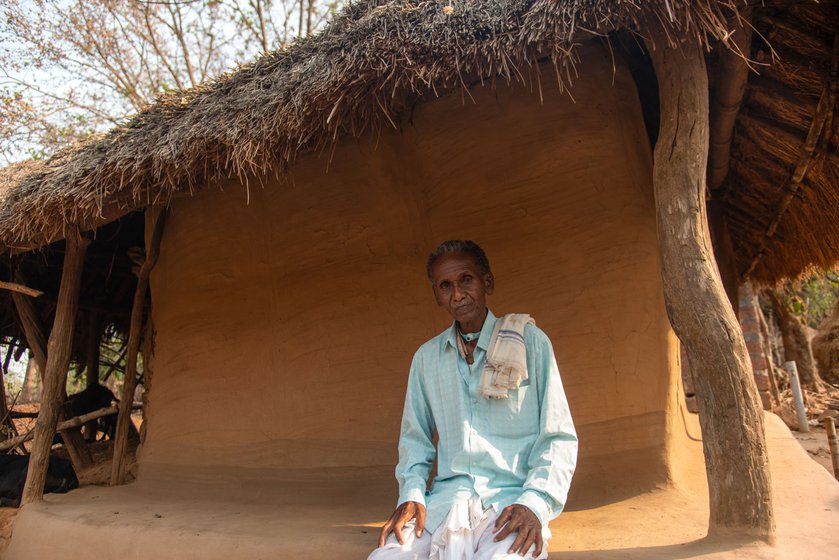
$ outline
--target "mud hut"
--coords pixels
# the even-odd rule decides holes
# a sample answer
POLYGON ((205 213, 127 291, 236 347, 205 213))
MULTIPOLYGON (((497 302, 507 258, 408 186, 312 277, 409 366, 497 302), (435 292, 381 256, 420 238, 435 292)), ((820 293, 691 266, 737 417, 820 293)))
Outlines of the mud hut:
MULTIPOLYGON (((679 342, 685 346, 696 380, 707 480, 711 531, 772 540, 774 525, 763 418, 740 332, 729 302, 741 281, 769 282, 835 263, 839 255, 839 203, 835 146, 836 6, 831 3, 770 4, 711 1, 577 2, 497 1, 468 2, 361 2, 350 5, 324 31, 196 89, 171 93, 118 128, 48 159, 4 171, 0 220, 4 280, 45 292, 39 299, 4 294, 3 334, 42 348, 48 392, 32 454, 43 454, 59 413, 52 404, 71 358, 83 359, 85 342, 111 321, 129 333, 129 364, 143 347, 148 401, 137 483, 115 488, 88 489, 42 503, 37 489, 38 461, 33 460, 24 508, 9 553, 13 559, 44 552, 66 538, 109 556, 360 558, 373 546, 372 529, 391 511, 396 489, 391 477, 407 369, 413 349, 448 323, 433 305, 422 272, 426 251, 447 237, 476 238, 489 252, 499 285, 490 305, 500 312, 528 310, 553 340, 581 441, 581 458, 567 509, 590 512, 581 524, 599 525, 597 512, 662 487, 693 492, 699 428, 680 403, 679 342), (131 247, 146 247, 142 266, 132 268, 131 247)), ((119 449, 128 417, 122 411, 113 480, 123 477, 119 449)))

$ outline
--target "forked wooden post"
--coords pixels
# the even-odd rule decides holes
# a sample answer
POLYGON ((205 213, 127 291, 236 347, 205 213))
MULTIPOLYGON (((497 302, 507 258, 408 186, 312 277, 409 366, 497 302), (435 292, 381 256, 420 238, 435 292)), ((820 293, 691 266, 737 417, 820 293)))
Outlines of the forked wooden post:
POLYGON ((706 168, 708 153, 708 79, 702 50, 694 38, 672 48, 667 37, 658 36, 650 49, 659 84, 661 115, 660 133, 655 147, 653 176, 658 236, 661 254, 666 308, 673 328, 684 346, 695 381, 710 497, 709 533, 732 533, 772 540, 774 532, 774 522, 762 410, 742 333, 724 291, 711 248, 706 208, 706 168))
POLYGON ((46 358, 47 340, 44 327, 41 318, 38 314, 33 303, 29 297, 18 292, 13 292, 11 296, 16 308, 17 314, 40 375, 42 382, 47 360, 46 358))
MULTIPOLYGON (((41 384, 43 388, 47 361, 47 340, 45 334, 45 328, 30 296, 22 295, 23 292, 13 292, 12 297, 29 347, 32 352, 38 371, 41 375, 41 384)), ((83 439, 79 430, 74 428, 62 431, 63 441, 74 467, 78 470, 88 465, 92 460, 92 456, 83 439)), ((64 406, 59 406, 59 419, 68 419, 68 412, 64 406)), ((63 405, 65 384, 60 387, 61 394, 58 398, 63 405)), ((18 271, 17 278, 20 282, 23 278, 18 271)), ((45 398, 42 389, 42 399, 45 398)), ((66 370, 64 375, 66 383, 66 370)))
POLYGON ((89 240, 77 231, 71 231, 66 238, 66 248, 53 328, 50 333, 47 348, 41 409, 36 423, 27 476, 22 498, 22 504, 42 500, 50 449, 57 424, 70 359, 83 265, 89 240))
POLYGON ((163 206, 154 206, 149 209, 150 215, 146 223, 152 230, 148 243, 145 259, 138 274, 138 282, 133 299, 125 370, 118 417, 110 484, 115 485, 123 484, 125 480, 125 459, 134 392, 136 387, 137 359, 141 335, 143 331, 143 308, 150 275, 158 257, 165 219, 163 206))

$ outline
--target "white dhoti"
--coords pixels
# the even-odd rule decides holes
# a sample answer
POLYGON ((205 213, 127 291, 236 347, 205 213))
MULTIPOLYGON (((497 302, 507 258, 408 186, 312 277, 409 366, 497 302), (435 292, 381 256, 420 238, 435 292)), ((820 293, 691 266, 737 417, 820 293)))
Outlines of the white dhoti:
MULTIPOLYGON (((494 524, 497 517, 496 512, 491 508, 483 510, 480 499, 474 496, 468 499, 456 502, 450 511, 445 521, 430 535, 425 531, 421 537, 416 537, 414 520, 408 522, 403 529, 404 545, 400 544, 393 534, 389 535, 385 545, 373 551, 367 560, 506 560, 521 559, 521 555, 508 553, 518 533, 512 533, 499 542, 495 542, 494 524)), ((535 545, 530 548, 526 557, 540 560, 548 558, 547 544, 551 534, 547 527, 543 527, 542 534, 544 543, 542 552, 538 557, 534 557, 535 545)))

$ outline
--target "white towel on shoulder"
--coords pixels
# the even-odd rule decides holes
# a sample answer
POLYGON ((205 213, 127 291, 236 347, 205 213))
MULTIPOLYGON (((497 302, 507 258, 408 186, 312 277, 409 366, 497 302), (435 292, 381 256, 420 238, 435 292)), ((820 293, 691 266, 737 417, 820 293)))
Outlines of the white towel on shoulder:
POLYGON ((480 382, 479 391, 485 398, 508 398, 508 391, 519 387, 528 377, 524 334, 525 326, 529 323, 536 325, 534 320, 529 314, 507 314, 496 321, 488 349, 486 361, 480 382))

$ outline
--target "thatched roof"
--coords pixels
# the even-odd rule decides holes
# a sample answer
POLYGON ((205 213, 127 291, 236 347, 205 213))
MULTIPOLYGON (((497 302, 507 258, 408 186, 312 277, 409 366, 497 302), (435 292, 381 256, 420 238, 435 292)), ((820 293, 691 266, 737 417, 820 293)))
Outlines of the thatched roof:
POLYGON ((770 282, 781 277, 794 277, 815 267, 826 269, 834 265, 839 257, 839 154, 836 149, 839 120, 836 115, 839 102, 839 5, 833 0, 821 4, 793 2, 754 11, 755 36, 751 57, 759 66, 749 77, 746 95, 737 117, 732 148, 732 166, 724 188, 727 217, 741 272, 763 282, 770 282))
MULTIPOLYGON (((234 176, 251 179, 265 173, 282 173, 301 151, 329 149, 337 139, 397 125, 411 103, 466 86, 479 78, 498 76, 510 80, 527 80, 537 61, 552 61, 561 82, 569 86, 575 47, 580 41, 623 28, 644 36, 661 26, 672 38, 690 38, 712 46, 728 38, 730 10, 745 7, 742 0, 560 0, 406 1, 360 1, 350 5, 322 32, 200 87, 167 95, 117 128, 80 146, 70 147, 46 161, 14 166, 0 174, 0 245, 7 249, 39 247, 61 238, 68 225, 91 228, 154 202, 167 203, 174 194, 202 189, 234 176)), ((725 192, 728 216, 741 271, 763 280, 796 275, 810 266, 830 266, 839 256, 839 196, 836 192, 835 123, 829 122, 820 144, 820 154, 770 235, 786 185, 792 174, 830 68, 835 69, 836 57, 832 42, 837 20, 834 2, 803 5, 756 8, 755 26, 782 58, 751 78, 747 102, 735 130, 734 161, 725 192)), ((754 49, 769 50, 760 39, 754 49)), ((835 90, 829 102, 836 105, 835 90)))

